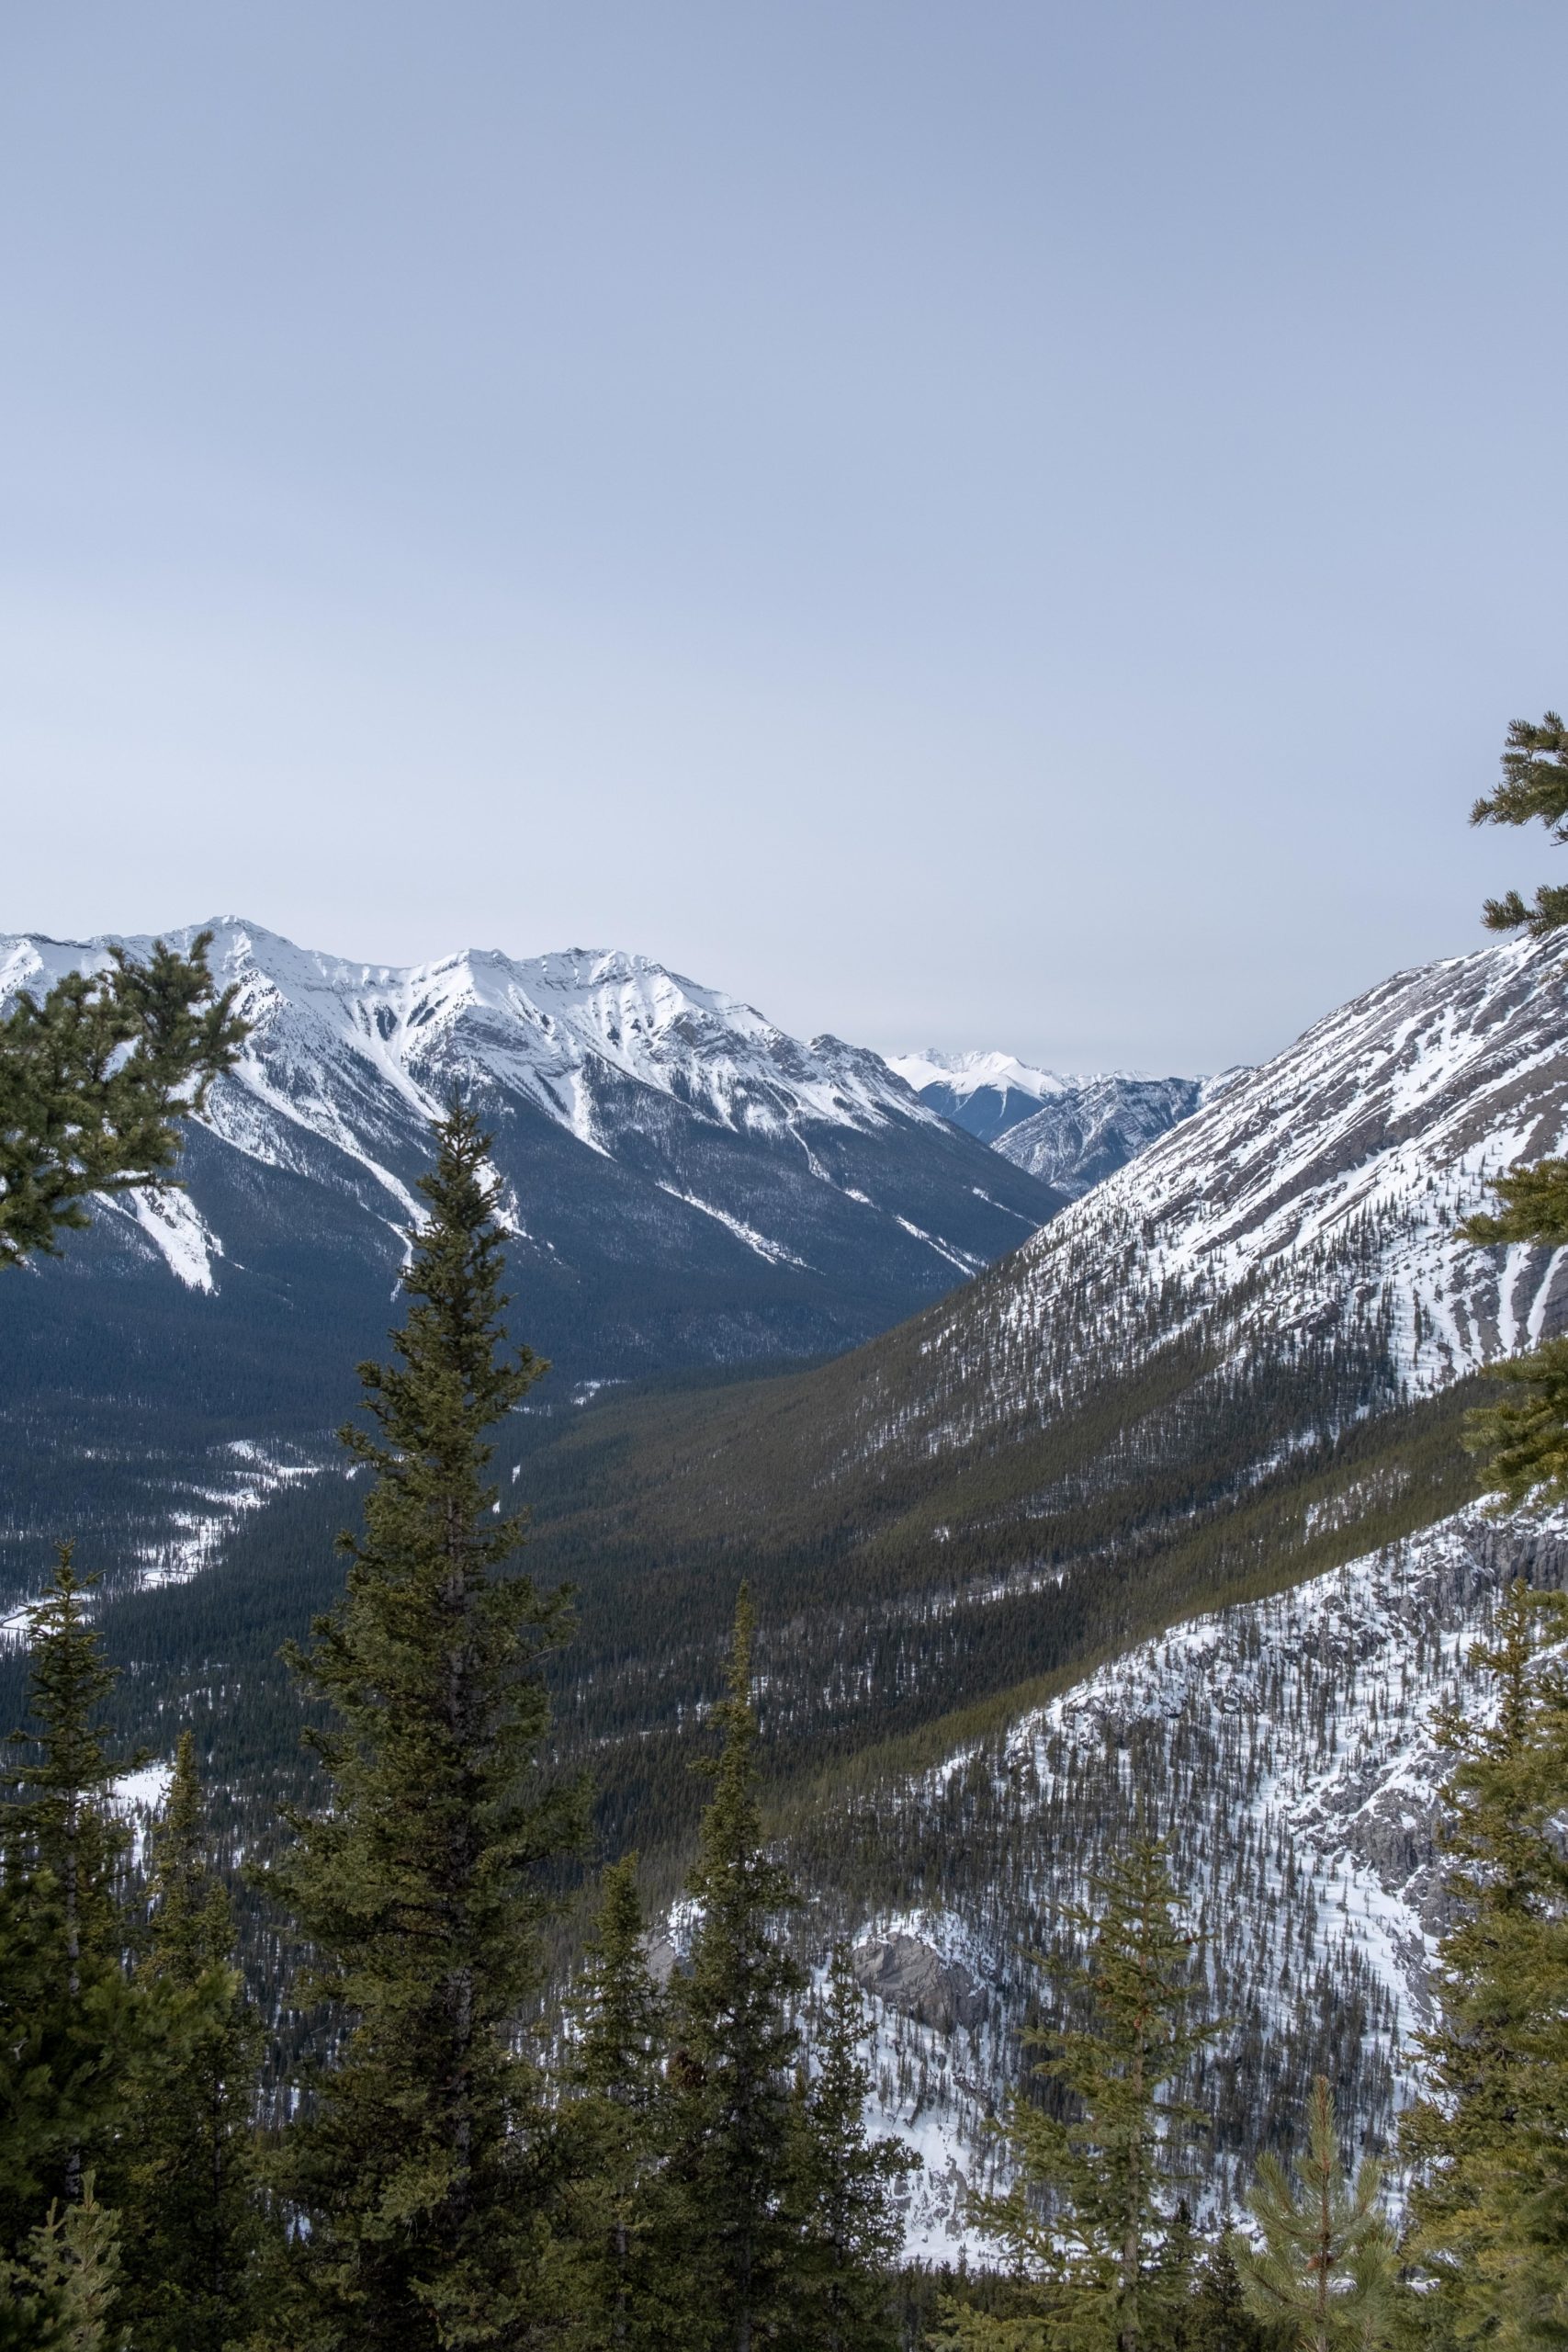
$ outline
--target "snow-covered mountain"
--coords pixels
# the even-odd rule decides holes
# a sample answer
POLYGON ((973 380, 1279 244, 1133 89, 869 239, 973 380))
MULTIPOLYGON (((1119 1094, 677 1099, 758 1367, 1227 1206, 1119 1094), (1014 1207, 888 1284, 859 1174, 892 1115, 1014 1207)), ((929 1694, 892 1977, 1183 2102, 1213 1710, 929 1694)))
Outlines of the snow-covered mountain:
POLYGON ((1071 1091, 1078 1081, 1032 1067, 1003 1052, 980 1050, 950 1055, 933 1047, 887 1058, 887 1065, 934 1111, 989 1144, 1042 1104, 1071 1091))
POLYGON ((943 1892, 937 1902, 874 1913, 855 1928, 854 1963, 873 2007, 878 2113, 922 2153, 906 2217, 912 2251, 951 2257, 964 2242, 963 2193, 996 2175, 986 2116, 1023 2064, 1020 2034, 1031 2000, 1053 2007, 1053 1973, 1082 1956, 1065 1914, 1089 1896, 1090 1877, 1141 1816, 1168 1837, 1174 1881, 1202 1944, 1207 2007, 1225 2027, 1190 2089, 1210 2122, 1194 2149, 1212 2209, 1237 2211, 1258 2146, 1292 2143, 1305 2078, 1320 2065, 1333 2075, 1345 2123, 1366 2144, 1383 2145, 1416 2079, 1416 2033, 1431 2019, 1428 1973, 1444 1917, 1438 1830, 1446 1763, 1431 1731, 1439 1702, 1486 1712, 1492 1697, 1471 1657, 1508 1577, 1561 1585, 1568 1562, 1568 1515, 1501 1526, 1472 1509, 1282 1594, 1201 1617, 1134 1648, 1057 1698, 852 1806, 853 1839, 893 1843, 943 1892))
MULTIPOLYGON (((112 1512, 110 1459, 136 1484, 154 1453, 176 1462, 190 1510, 231 1475, 227 1451, 239 1442, 275 1461, 321 1440, 353 1401, 355 1360, 379 1348, 433 1118, 456 1090, 488 1123, 511 1250, 517 1329, 558 1368, 554 1385, 831 1351, 878 1331, 1015 1246, 1060 1205, 1060 1196, 941 1120, 876 1056, 828 1035, 796 1041, 747 1005, 634 955, 578 950, 522 960, 474 950, 403 969, 310 952, 237 918, 214 923, 213 968, 254 1028, 242 1063, 219 1082, 181 1161, 186 1188, 107 1204, 62 1261, 8 1280, 0 1299, 0 1351, 28 1375, 25 1433, 18 1376, 0 1384, 0 1458, 16 1461, 12 1495, 25 1495, 43 1449, 88 1450, 85 1478, 112 1512)), ((107 942, 0 939, 0 1000, 106 959, 107 942)), ((59 1487, 59 1464, 37 1480, 39 1509, 59 1487)))
POLYGON ((1189 1115, 1222 1081, 1180 1077, 1151 1078, 1128 1071, 1067 1076, 1030 1067, 1001 1052, 945 1055, 934 1050, 891 1057, 888 1064, 931 1108, 990 1145, 1006 1159, 1074 1200, 1123 1165, 1174 1124, 1189 1115))
POLYGON ((1154 1080, 1116 1073, 1080 1080, 995 1138, 993 1149, 1014 1164, 1076 1198, 1126 1164, 1177 1123, 1190 1116, 1216 1089, 1217 1081, 1179 1077, 1154 1080))
POLYGON ((1568 981, 1560 944, 1517 942, 1398 974, 1329 1015, 1268 1064, 1229 1077, 1209 1101, 1079 1201, 936 1319, 927 1351, 934 1374, 918 1396, 898 1400, 899 1432, 914 1419, 939 1447, 991 1418, 1038 1419, 1104 1371, 1108 1351, 1125 1360, 1202 1326, 1217 1381, 1265 1353, 1280 1360, 1328 1342, 1373 1359, 1390 1396, 1427 1394, 1558 1327, 1568 1309, 1568 1255, 1523 1246, 1483 1252, 1463 1242, 1456 1227, 1493 1199, 1492 1180, 1513 1162, 1558 1151, 1568 1140, 1568 981), (1097 1323, 1100 1340, 1092 1354, 1078 1343, 1086 1326, 1097 1323))

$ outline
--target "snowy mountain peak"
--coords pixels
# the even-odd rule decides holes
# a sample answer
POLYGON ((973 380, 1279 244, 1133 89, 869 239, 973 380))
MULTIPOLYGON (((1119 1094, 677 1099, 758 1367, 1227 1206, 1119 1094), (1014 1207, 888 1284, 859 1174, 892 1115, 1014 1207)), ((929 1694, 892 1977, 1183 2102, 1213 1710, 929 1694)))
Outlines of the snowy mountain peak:
POLYGON ((1034 1068, 1004 1052, 979 1050, 953 1054, 931 1046, 921 1051, 886 1057, 887 1063, 918 1094, 931 1087, 943 1087, 959 1102, 983 1090, 1008 1091, 1040 1102, 1059 1094, 1076 1081, 1049 1071, 1034 1068))
MULTIPOLYGON (((468 949, 404 967, 309 951, 246 919, 229 917, 169 932, 169 941, 186 948, 201 928, 214 933, 210 961, 220 987, 234 983, 254 1035, 235 1080, 241 1091, 338 1142, 341 1120, 325 1113, 322 1093, 336 1094, 344 1057, 427 1116, 456 1080, 502 1083, 591 1145, 597 1143, 594 1099, 618 1079, 676 1099, 695 1115, 743 1133, 784 1135, 802 1119, 867 1129, 898 1119, 930 1122, 937 1115, 912 1099, 878 1057, 826 1035, 803 1044, 744 1002, 628 951, 577 947, 519 960, 496 950, 468 949)), ((22 986, 48 987, 66 970, 104 963, 109 941, 60 942, 29 935, 0 942, 0 1001, 22 986)), ((123 944, 143 955, 152 941, 133 936, 123 944)))

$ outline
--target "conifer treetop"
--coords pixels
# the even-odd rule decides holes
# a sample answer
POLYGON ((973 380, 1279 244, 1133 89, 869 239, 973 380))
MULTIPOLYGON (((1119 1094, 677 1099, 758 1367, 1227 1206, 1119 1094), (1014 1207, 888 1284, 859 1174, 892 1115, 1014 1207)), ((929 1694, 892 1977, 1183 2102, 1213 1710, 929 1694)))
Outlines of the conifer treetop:
MULTIPOLYGON (((1512 721, 1501 762, 1503 780, 1491 795, 1476 798, 1471 812, 1471 824, 1507 824, 1515 827, 1540 820, 1555 846, 1568 845, 1568 732, 1559 714, 1548 710, 1540 722, 1512 721)), ((1531 905, 1516 889, 1483 903, 1483 919, 1489 929, 1504 932, 1525 930, 1532 938, 1542 938, 1568 924, 1568 886, 1540 886, 1531 905)))
POLYGON ((181 1120, 202 1110, 212 1080, 237 1059, 249 1027, 233 1011, 236 988, 216 992, 207 958, 212 934, 204 932, 184 956, 157 941, 146 964, 136 963, 117 944, 105 970, 68 973, 40 1001, 25 989, 0 1021, 0 1266, 23 1263, 30 1254, 58 1255, 60 1234, 88 1223, 87 1197, 167 1182, 179 1153, 181 1120))

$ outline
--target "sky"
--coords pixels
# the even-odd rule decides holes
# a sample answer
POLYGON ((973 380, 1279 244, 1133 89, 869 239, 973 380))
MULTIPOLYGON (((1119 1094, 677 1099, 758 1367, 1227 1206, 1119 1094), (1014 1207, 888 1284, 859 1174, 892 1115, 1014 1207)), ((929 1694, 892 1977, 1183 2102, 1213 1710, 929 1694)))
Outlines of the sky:
POLYGON ((1517 0, 86 0, 51 10, 0 0, 0 930, 146 932, 229 911, 347 956, 406 963, 459 948, 632 947, 755 1003, 787 1029, 879 1046, 998 1047, 1064 1069, 1205 1069, 1260 1057, 1388 970, 1480 944, 1480 899, 1561 873, 1544 839, 1465 824, 1507 729, 1568 695, 1558 490, 1564 454, 1568 200, 1553 108, 1568 77, 1568 9, 1517 0))

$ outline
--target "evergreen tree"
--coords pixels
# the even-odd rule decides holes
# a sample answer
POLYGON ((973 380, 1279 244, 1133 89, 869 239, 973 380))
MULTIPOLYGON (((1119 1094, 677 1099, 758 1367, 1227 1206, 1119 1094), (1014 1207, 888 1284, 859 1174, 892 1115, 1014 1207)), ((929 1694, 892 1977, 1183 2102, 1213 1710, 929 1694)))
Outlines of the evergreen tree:
POLYGON ((531 2342, 550 2291, 543 2157, 547 2120, 537 2073, 519 2050, 520 2019, 540 1985, 545 1866, 578 1840, 579 1795, 541 1780, 549 1710, 538 1662, 565 1637, 568 1603, 507 1569, 523 1533, 487 1478, 489 1427, 515 1406, 544 1368, 529 1351, 502 1352, 502 1236, 491 1214, 486 1138, 468 1112, 456 1105, 436 1128, 437 1165, 420 1183, 429 1210, 401 1281, 411 1305, 390 1367, 361 1366, 375 1432, 348 1428, 343 1441, 375 1474, 340 1606, 314 1624, 317 1647, 290 1660, 307 1690, 328 1702, 337 1721, 316 1743, 331 1781, 331 1801, 314 1815, 291 1816, 298 1841, 275 1875, 316 1959, 315 1986, 332 2001, 336 2037, 283 2165, 283 2185, 303 2224, 298 2238, 305 2291, 322 2343, 378 2352, 531 2342))
POLYGON ((1267 2339, 1264 2326, 1248 2309, 1236 2264, 1235 2233, 1227 2227, 1209 2248, 1199 2266, 1188 2324, 1188 2340, 1191 2352, 1266 2352, 1267 2339))
POLYGON ((1182 2198, 1161 2240, 1156 2260, 1148 2299, 1150 2310, 1149 2340, 1158 2352, 1189 2352, 1195 2345, 1194 2309, 1201 2241, 1187 2198, 1182 2198))
POLYGON ((1053 2054, 1035 2070, 1067 2094, 1078 2113, 1067 2121, 1020 2093, 1010 2102, 1005 2132, 1018 2176, 1008 2197, 976 2201, 980 2225, 1000 2239, 1021 2272, 1043 2284, 1056 2334, 1089 2345, 1136 2352, 1157 2333, 1160 2305, 1159 2255, 1173 2222, 1168 2205, 1177 2135, 1197 2120, 1192 2109, 1166 2093, 1216 2029, 1193 2021, 1193 1939, 1179 1924, 1162 1840, 1140 1833, 1091 1885, 1099 1905, 1068 1915, 1090 1940, 1089 1964, 1076 1973, 1075 1988, 1093 2012, 1089 2030, 1032 2038, 1053 2044, 1053 2054))
POLYGON ((694 2295, 689 2343, 743 2352, 775 2339, 788 2325, 800 2270, 800 2240, 789 2211, 798 2109, 793 2084, 799 2041, 790 2007, 805 1981, 774 1927, 796 1898, 786 1872, 764 1852, 757 1785, 758 1724, 750 1698, 752 1611, 744 1588, 738 1605, 726 1697, 712 1713, 723 1740, 688 1889, 700 1913, 687 1972, 675 1984, 671 2188, 680 2202, 685 2274, 694 2295))
POLYGON ((93 2174, 84 2175, 79 2200, 62 2209, 56 2201, 28 2234, 18 2260, 0 2260, 0 2352, 110 2352, 110 2347, 130 2346, 130 2339, 117 2319, 119 2249, 117 2217, 96 2201, 93 2174))
MULTIPOLYGON (((1568 844, 1568 733, 1559 714, 1548 710, 1540 723, 1512 721, 1502 760, 1503 780, 1491 796, 1477 798, 1470 814, 1472 825, 1492 823, 1519 826, 1540 820, 1555 845, 1568 844)), ((1483 919, 1488 928, 1500 931, 1527 930, 1533 938, 1545 937, 1568 923, 1568 887, 1542 886, 1529 907, 1516 889, 1484 903, 1483 919)))
POLYGON ((149 2009, 123 2172, 122 2203, 130 2224, 123 2238, 121 2315, 132 2322, 137 2352, 216 2352, 239 2335, 246 2305, 247 2274, 256 2238, 252 2110, 261 2037, 232 1959, 233 1929, 227 1893, 209 1864, 193 1733, 182 1734, 164 1814, 153 1836, 150 1949, 139 1977, 149 2009))
POLYGON ((5 1933, 0 1941, 0 2245, 16 2249, 54 2200, 80 2201, 85 2169, 109 2161, 123 2122, 134 2043, 132 2005, 122 1962, 127 1933, 116 1899, 115 1874, 127 1840, 107 1803, 112 1781, 124 1766, 106 1751, 102 1709, 116 1679, 85 1611, 92 1581, 77 1577, 69 1544, 61 1546, 51 1587, 28 1613, 30 1728, 12 1735, 27 1759, 10 1777, 13 1797, 2 1818, 5 1933))
POLYGON ((1429 2091, 1404 2120, 1403 2145, 1416 2165, 1411 2249, 1429 2289, 1426 2300, 1456 2335, 1519 2345, 1560 2343, 1568 2333, 1568 1866, 1559 1831, 1568 1781, 1568 1673, 1551 1647, 1568 1634, 1568 1597, 1513 1586, 1503 1601, 1493 1636, 1472 1658, 1492 1676, 1498 1698, 1495 1716, 1472 1722, 1450 1709, 1438 1719, 1438 1739, 1457 1759, 1446 1787, 1449 1891, 1458 1917, 1441 1943, 1436 1980, 1440 2018, 1423 2041, 1429 2091))
POLYGON ((248 1030, 233 1013, 234 988, 216 996, 207 958, 211 933, 201 933, 186 957, 157 942, 147 965, 135 964, 121 948, 111 948, 106 969, 66 975, 39 1001, 24 989, 0 1021, 0 1268, 23 1262, 30 1252, 57 1253, 61 1233, 88 1222, 86 1201, 96 1193, 138 1189, 167 1180, 179 1150, 179 1120, 202 1107, 211 1079, 234 1062, 248 1030))
POLYGON ((891 2304, 891 2269, 903 2240, 892 2186, 919 2167, 919 2159, 894 2136, 867 2141, 863 2115, 871 2085, 863 2050, 870 2030, 847 1945, 833 1950, 829 1971, 818 2068, 805 2098, 798 2191, 807 2245, 795 2324, 797 2341, 818 2352, 897 2352, 897 2339, 891 2304))
MULTIPOLYGON (((1486 1459, 1484 1484, 1514 1506, 1537 1490, 1558 1500, 1568 1496, 1568 1342, 1553 1339, 1528 1354, 1486 1368, 1513 1392, 1504 1403, 1473 1411, 1467 1419, 1466 1444, 1486 1459)), ((1540 723, 1513 722, 1502 761, 1503 781, 1493 794, 1475 802, 1471 822, 1520 825, 1540 820, 1555 844, 1568 843, 1568 733, 1559 714, 1548 711, 1540 723)), ((1497 1182, 1502 1214, 1474 1216, 1462 1228, 1468 1238, 1485 1247, 1523 1241, 1554 1249, 1568 1241, 1568 1159, 1549 1159, 1516 1169, 1497 1182)), ((1484 903, 1483 919, 1490 929, 1526 931, 1540 939, 1568 924, 1568 886, 1542 886, 1529 907, 1516 890, 1484 903)))
POLYGON ((684 2290, 671 2274, 661 2165, 668 2133, 663 2070, 666 2023, 663 2000, 648 1970, 634 1853, 606 1869, 578 2009, 579 2037, 570 2075, 573 2096, 566 2110, 570 2185, 564 2202, 576 2258, 573 2300, 579 2308, 574 2342, 645 2352, 683 2345, 684 2290))
POLYGON ((1308 2109, 1308 2150, 1296 2163, 1296 2188, 1272 2154, 1262 2156, 1248 2208, 1261 2233, 1262 2246, 1239 2248, 1237 2264, 1247 2301, 1256 2317, 1287 2331, 1290 2342, 1320 2352, 1343 2352, 1376 2342, 1393 2293, 1398 2263, 1392 2233, 1379 2209, 1380 2168, 1372 2158, 1364 2158, 1352 2187, 1347 2182, 1340 2160, 1334 2101, 1326 2076, 1316 2076, 1308 2109))

